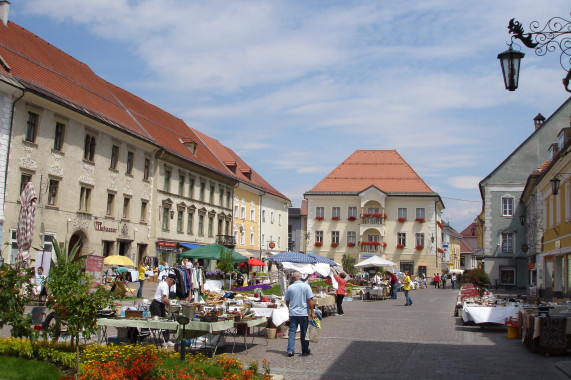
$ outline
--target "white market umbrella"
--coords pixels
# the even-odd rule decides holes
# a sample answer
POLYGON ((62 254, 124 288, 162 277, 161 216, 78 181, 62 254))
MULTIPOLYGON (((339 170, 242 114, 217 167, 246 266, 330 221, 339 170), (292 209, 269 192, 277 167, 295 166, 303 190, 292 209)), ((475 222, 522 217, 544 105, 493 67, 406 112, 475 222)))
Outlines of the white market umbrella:
POLYGON ((19 198, 21 206, 18 219, 18 223, 17 242, 19 251, 15 262, 21 262, 24 267, 28 265, 30 257, 29 250, 31 246, 33 236, 35 217, 36 203, 38 198, 31 182, 27 182, 23 191, 19 198))
POLYGON ((396 267, 397 264, 388 260, 385 259, 375 255, 371 257, 362 261, 355 265, 355 267, 359 268, 376 267, 396 267))

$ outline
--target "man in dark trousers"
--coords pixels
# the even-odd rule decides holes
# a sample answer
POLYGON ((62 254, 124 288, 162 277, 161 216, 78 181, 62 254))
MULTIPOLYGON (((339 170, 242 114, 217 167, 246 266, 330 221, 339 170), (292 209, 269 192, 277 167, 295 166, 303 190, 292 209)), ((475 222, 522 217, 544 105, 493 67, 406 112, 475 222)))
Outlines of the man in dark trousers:
POLYGON ((288 288, 285 295, 285 300, 289 310, 289 319, 290 323, 288 341, 287 353, 288 357, 294 357, 296 332, 299 324, 300 330, 300 340, 302 348, 302 356, 310 355, 309 341, 305 339, 308 326, 308 315, 315 319, 313 298, 313 294, 309 285, 301 280, 301 274, 298 270, 292 273, 292 283, 288 288))
POLYGON ((397 295, 398 291, 399 281, 396 275, 393 273, 389 271, 387 273, 389 277, 391 287, 391 291, 392 299, 397 299, 397 295))

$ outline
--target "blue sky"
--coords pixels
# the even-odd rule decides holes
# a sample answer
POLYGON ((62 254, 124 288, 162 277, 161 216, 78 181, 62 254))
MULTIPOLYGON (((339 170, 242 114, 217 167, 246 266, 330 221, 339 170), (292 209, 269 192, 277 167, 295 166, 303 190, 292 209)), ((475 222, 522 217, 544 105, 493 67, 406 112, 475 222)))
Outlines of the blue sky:
POLYGON ((507 49, 509 19, 516 17, 528 31, 531 21, 545 22, 555 16, 571 19, 569 1, 490 0, 474 1, 431 0, 383 1, 289 1, 85 0, 12 0, 9 19, 90 66, 98 75, 185 120, 190 125, 229 146, 298 208, 304 192, 308 191, 356 149, 396 149, 434 191, 439 192, 446 206, 443 217, 461 232, 481 210, 478 182, 490 173, 533 131, 533 118, 540 112, 547 118, 569 97, 560 83, 565 74, 559 63, 559 52, 539 57, 524 46, 519 90, 510 93, 504 89, 497 54, 507 49))

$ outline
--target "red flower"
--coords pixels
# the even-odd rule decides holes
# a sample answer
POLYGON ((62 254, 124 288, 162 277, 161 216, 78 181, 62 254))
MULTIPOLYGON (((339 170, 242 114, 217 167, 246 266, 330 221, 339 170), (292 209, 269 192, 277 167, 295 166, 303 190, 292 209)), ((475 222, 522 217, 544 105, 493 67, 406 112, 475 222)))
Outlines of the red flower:
POLYGON ((406 218, 398 218, 398 222, 405 222, 406 220, 406 218))
POLYGON ((336 217, 332 217, 332 220, 336 220, 336 221, 340 220, 340 217, 334 216, 336 217))
POLYGON ((361 216, 365 217, 369 217, 372 215, 368 213, 365 213, 361 216))
POLYGON ((319 247, 321 247, 323 244, 324 243, 320 241, 316 241, 314 244, 314 246, 319 247))
POLYGON ((404 247, 405 246, 401 244, 397 244, 396 247, 398 249, 403 249, 404 247))
POLYGON ((437 225, 442 229, 443 228, 443 224, 439 221, 437 221, 437 225))
POLYGON ((419 246, 418 244, 415 248, 418 250, 422 250, 424 247, 424 246, 419 244, 419 246))
POLYGON ((423 218, 417 218, 414 220, 420 223, 424 223, 425 221, 425 219, 423 218))
POLYGON ((314 219, 320 221, 324 220, 324 217, 321 217, 319 216, 314 219))
POLYGON ((357 219, 355 217, 351 216, 350 218, 349 216, 347 220, 350 221, 354 221, 357 219))
POLYGON ((335 248, 338 247, 339 244, 337 243, 333 243, 332 242, 331 247, 335 248))
POLYGON ((383 215, 383 219, 384 217, 386 219, 388 216, 385 212, 383 215))
POLYGON ((347 246, 349 247, 353 247, 356 245, 353 243, 347 243, 347 246))
POLYGON ((444 253, 444 250, 442 248, 438 248, 438 252, 440 253, 444 253))
POLYGON ((385 242, 382 243, 383 247, 387 247, 387 243, 385 242))
POLYGON ((380 218, 381 216, 381 214, 379 213, 373 213, 372 216, 375 217, 380 218))

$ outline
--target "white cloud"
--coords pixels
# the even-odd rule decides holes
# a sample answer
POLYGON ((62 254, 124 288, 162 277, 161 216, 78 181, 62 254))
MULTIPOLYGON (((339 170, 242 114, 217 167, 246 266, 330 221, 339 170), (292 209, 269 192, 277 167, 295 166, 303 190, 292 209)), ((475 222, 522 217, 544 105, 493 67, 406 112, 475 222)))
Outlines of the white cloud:
POLYGON ((456 176, 458 177, 453 177, 449 178, 447 182, 448 182, 452 187, 460 189, 471 189, 478 188, 479 183, 482 179, 483 178, 472 176, 456 176))

